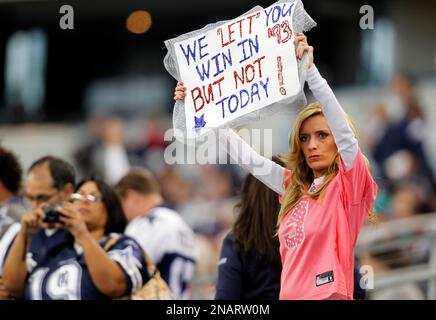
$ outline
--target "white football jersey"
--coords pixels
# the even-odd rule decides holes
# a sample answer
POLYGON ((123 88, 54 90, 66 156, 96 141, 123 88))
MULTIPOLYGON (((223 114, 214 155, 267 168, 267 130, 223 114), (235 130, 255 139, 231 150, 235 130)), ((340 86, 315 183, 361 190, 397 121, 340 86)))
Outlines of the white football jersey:
POLYGON ((194 239, 194 233, 178 213, 173 210, 163 207, 156 207, 144 215, 136 218, 129 222, 125 230, 125 234, 135 239, 144 249, 169 285, 173 293, 177 299, 187 299, 189 294, 188 288, 194 274, 196 259, 194 239))

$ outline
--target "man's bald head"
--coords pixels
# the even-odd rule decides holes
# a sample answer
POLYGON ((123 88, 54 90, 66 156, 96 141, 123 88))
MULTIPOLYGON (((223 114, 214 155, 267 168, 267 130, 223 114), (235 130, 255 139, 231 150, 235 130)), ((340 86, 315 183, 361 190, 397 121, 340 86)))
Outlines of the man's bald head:
POLYGON ((46 156, 35 161, 30 167, 26 179, 25 188, 27 197, 31 200, 32 206, 34 209, 43 203, 54 204, 69 200, 69 196, 73 192, 75 183, 75 173, 73 167, 65 161, 59 158, 51 156, 46 156))

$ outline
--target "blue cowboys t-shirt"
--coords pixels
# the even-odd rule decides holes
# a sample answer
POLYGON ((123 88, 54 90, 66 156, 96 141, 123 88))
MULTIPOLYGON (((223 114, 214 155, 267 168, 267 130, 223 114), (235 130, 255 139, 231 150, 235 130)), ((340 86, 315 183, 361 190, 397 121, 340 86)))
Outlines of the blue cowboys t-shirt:
MULTIPOLYGON (((92 281, 81 247, 75 243, 72 235, 66 230, 60 229, 51 234, 45 230, 38 231, 33 237, 27 259, 28 277, 25 290, 25 299, 34 300, 60 300, 98 300, 113 299, 99 291, 92 281)), ((150 278, 147 266, 142 249, 134 239, 121 235, 117 242, 107 251, 110 257, 119 264, 125 275, 128 288, 124 294, 129 294, 141 288, 150 278)), ((103 248, 110 236, 103 238, 99 243, 103 248)))

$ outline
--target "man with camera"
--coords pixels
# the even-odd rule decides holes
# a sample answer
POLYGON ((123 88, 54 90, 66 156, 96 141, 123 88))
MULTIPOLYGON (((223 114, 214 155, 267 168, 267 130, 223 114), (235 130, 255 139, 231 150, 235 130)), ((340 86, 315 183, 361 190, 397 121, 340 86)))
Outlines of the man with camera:
POLYGON ((34 162, 29 169, 25 184, 26 197, 30 200, 33 212, 29 213, 34 216, 40 216, 43 223, 53 224, 59 221, 57 210, 62 202, 69 201, 70 197, 74 190, 75 178, 75 173, 72 166, 62 159, 51 156, 46 156, 34 162))
POLYGON ((26 196, 30 202, 32 211, 25 214, 22 218, 20 226, 9 232, 6 239, 6 233, 1 243, 2 251, 0 255, 4 257, 2 264, 6 259, 7 255, 15 238, 20 236, 24 238, 27 252, 33 235, 37 232, 44 232, 47 238, 52 236, 59 230, 54 228, 54 224, 58 221, 59 214, 57 210, 62 202, 69 201, 71 195, 74 190, 75 178, 75 173, 72 166, 62 159, 51 156, 46 156, 35 161, 29 168, 25 181, 24 187, 26 196), (25 224, 26 228, 22 227, 25 224))

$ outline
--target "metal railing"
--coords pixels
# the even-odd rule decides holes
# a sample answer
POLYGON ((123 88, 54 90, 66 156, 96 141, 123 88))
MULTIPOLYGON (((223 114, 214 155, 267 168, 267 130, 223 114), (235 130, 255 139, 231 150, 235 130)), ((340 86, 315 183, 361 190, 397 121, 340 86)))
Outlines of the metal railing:
POLYGON ((380 223, 376 225, 366 225, 361 231, 356 248, 356 254, 359 256, 365 255, 376 256, 383 264, 391 266, 380 272, 375 272, 374 277, 374 288, 367 291, 370 299, 382 290, 391 289, 406 284, 413 284, 424 289, 423 293, 425 298, 431 300, 436 300, 436 213, 431 213, 380 223), (397 255, 393 257, 392 252, 396 252, 397 255))

